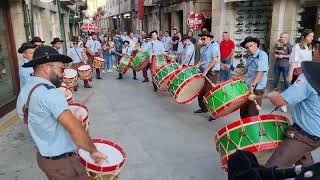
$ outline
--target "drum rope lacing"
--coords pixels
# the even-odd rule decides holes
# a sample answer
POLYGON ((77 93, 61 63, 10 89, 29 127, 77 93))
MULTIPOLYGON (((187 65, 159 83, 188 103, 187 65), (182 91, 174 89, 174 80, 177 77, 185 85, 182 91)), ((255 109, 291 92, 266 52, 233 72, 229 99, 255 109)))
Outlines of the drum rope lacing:
POLYGON ((218 152, 221 152, 221 147, 224 151, 227 157, 228 160, 230 155, 228 151, 229 147, 229 142, 233 143, 237 148, 237 149, 241 149, 241 147, 240 146, 244 135, 245 136, 248 138, 248 139, 257 150, 258 151, 260 151, 260 145, 262 141, 262 137, 265 136, 267 137, 269 141, 273 143, 276 146, 274 147, 278 147, 279 144, 279 127, 283 134, 285 134, 285 132, 279 121, 279 120, 276 115, 275 118, 275 126, 278 127, 277 129, 276 127, 276 140, 274 140, 265 132, 265 128, 262 123, 260 116, 259 115, 259 119, 260 133, 259 131, 260 139, 258 145, 258 146, 254 143, 252 139, 249 137, 245 131, 245 127, 242 121, 243 120, 240 120, 241 126, 241 136, 239 142, 240 143, 237 143, 231 138, 229 129, 226 125, 227 143, 226 147, 225 147, 218 138, 217 142, 218 146, 217 148, 218 152))
MULTIPOLYGON (((235 96, 236 92, 236 88, 235 84, 237 81, 233 82, 231 82, 232 92, 232 94, 230 94, 225 90, 225 86, 222 86, 221 88, 224 95, 223 97, 223 101, 219 98, 215 96, 213 96, 213 101, 217 101, 215 100, 222 102, 220 103, 226 102, 226 95, 228 95, 232 97, 232 99, 237 98, 237 96, 235 96)), ((210 104, 209 105, 208 101, 204 98, 206 104, 208 108, 209 109, 213 109, 213 112, 216 114, 218 114, 217 109, 210 104)), ((241 88, 237 89, 242 92, 241 93, 241 94, 245 94, 247 91, 245 89, 243 84, 241 84, 241 88)), ((223 105, 226 109, 225 103, 224 105, 223 103, 223 105)), ((220 106, 218 109, 221 108, 220 106)), ((208 99, 210 97, 209 95, 208 99)))

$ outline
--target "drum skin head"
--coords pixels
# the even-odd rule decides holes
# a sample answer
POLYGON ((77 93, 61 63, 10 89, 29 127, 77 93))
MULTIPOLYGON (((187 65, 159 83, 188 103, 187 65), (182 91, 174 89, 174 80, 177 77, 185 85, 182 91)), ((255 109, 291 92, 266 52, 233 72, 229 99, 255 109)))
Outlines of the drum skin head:
POLYGON ((83 65, 78 68, 78 69, 82 71, 91 69, 91 66, 89 65, 83 65))
POLYGON ((77 71, 73 69, 65 69, 64 72, 64 77, 67 78, 72 78, 77 76, 77 71))

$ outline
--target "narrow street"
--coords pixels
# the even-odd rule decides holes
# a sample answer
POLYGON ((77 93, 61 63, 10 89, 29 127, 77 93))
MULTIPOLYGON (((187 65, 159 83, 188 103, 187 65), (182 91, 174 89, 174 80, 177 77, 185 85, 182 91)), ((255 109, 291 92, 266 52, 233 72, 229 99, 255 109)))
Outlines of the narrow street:
MULTIPOLYGON (((236 112, 220 120, 212 122, 207 121, 208 114, 197 115, 192 113, 197 107, 196 101, 188 105, 179 105, 167 94, 153 92, 151 83, 141 84, 142 78, 138 72, 138 81, 133 80, 131 76, 132 72, 127 72, 123 80, 115 80, 116 73, 111 73, 105 74, 105 79, 100 81, 94 80, 92 89, 83 89, 81 82, 78 92, 74 93, 75 98, 75 102, 83 102, 88 106, 90 122, 89 131, 93 138, 100 138, 110 140, 122 146, 125 150, 127 154, 127 159, 125 167, 121 173, 121 180, 178 180, 182 179, 187 180, 196 180, 227 179, 227 175, 220 169, 219 158, 214 143, 214 134, 227 123, 238 119, 239 113, 236 112)), ((33 143, 26 126, 20 121, 13 126, 0 134, 0 180, 45 180, 45 177, 38 167, 35 158, 35 149, 33 143)), ((266 100, 261 111, 264 113, 268 113, 272 110, 272 106, 266 100)), ((320 158, 317 156, 316 160, 320 158)))

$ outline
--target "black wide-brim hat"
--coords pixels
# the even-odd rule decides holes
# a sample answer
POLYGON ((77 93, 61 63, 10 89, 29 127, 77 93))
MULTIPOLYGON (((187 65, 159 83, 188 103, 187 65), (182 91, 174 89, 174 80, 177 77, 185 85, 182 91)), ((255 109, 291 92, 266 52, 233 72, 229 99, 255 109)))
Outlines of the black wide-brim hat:
POLYGON ((211 38, 215 37, 211 34, 210 33, 208 30, 204 30, 203 32, 202 30, 202 33, 197 35, 200 37, 206 36, 211 38))
POLYGON ((187 39, 191 39, 191 37, 186 34, 184 34, 181 39, 181 41, 183 41, 187 39))
POLYGON ((246 44, 246 43, 250 42, 254 42, 257 43, 258 48, 260 44, 260 40, 258 38, 254 38, 254 37, 249 36, 248 37, 247 36, 241 44, 240 44, 244 49, 246 44))
POLYGON ((56 37, 56 39, 55 37, 51 43, 52 45, 57 43, 58 42, 65 42, 58 37, 56 37))
POLYGON ((19 52, 20 54, 24 52, 25 50, 35 48, 38 46, 32 44, 31 42, 25 42, 25 44, 24 42, 18 50, 18 54, 19 52))
POLYGON ((320 76, 318 72, 320 68, 320 62, 309 61, 305 61, 303 62, 302 63, 302 69, 305 76, 307 80, 310 84, 318 93, 320 96, 320 76))
POLYGON ((39 42, 43 43, 46 41, 42 41, 42 39, 38 36, 37 36, 33 37, 33 39, 31 41, 32 44, 36 43, 34 42, 39 42))
POLYGON ((43 64, 51 62, 57 62, 68 63, 72 62, 72 59, 68 56, 57 53, 59 52, 53 48, 54 47, 43 45, 45 46, 41 46, 36 49, 33 55, 33 59, 30 61, 24 64, 22 67, 34 67, 43 64))

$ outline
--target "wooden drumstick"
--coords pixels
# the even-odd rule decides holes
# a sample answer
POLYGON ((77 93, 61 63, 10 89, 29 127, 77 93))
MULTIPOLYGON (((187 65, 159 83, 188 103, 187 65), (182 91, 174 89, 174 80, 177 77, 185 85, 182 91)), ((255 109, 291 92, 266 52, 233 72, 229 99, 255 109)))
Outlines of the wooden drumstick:
POLYGON ((248 100, 251 101, 253 101, 255 103, 256 107, 256 108, 259 112, 261 110, 261 106, 257 103, 256 99, 256 95, 255 94, 251 94, 248 96, 248 100))
POLYGON ((209 83, 213 86, 211 87, 215 87, 217 85, 213 83, 207 76, 202 76, 205 77, 206 80, 210 82, 209 83))

